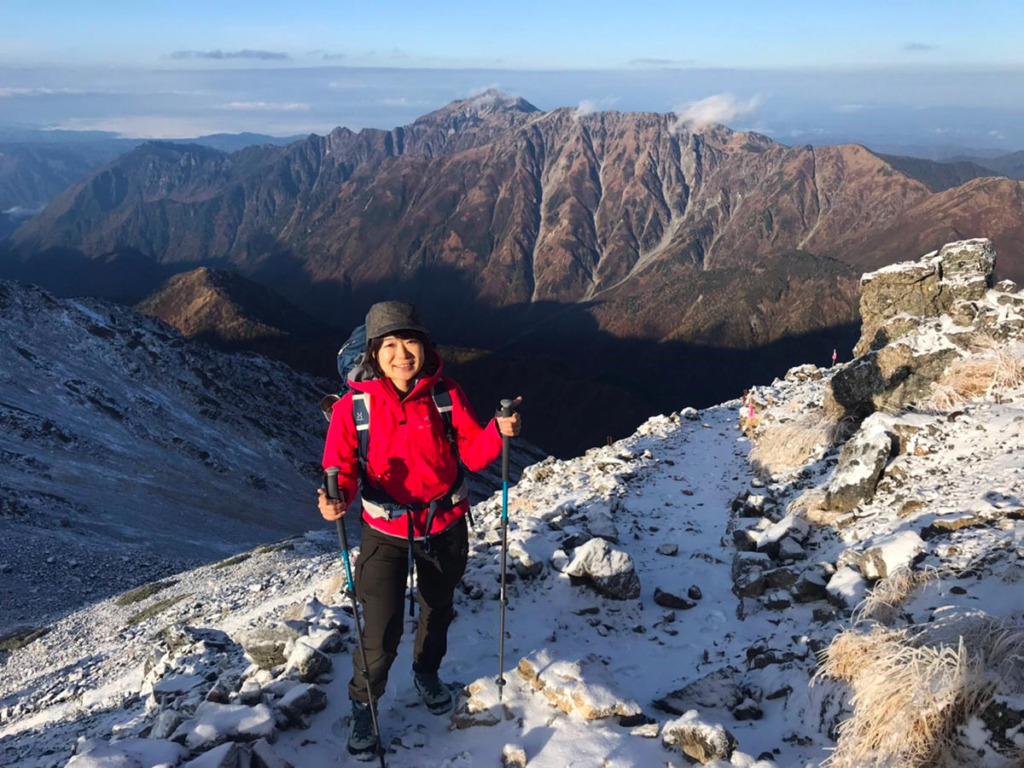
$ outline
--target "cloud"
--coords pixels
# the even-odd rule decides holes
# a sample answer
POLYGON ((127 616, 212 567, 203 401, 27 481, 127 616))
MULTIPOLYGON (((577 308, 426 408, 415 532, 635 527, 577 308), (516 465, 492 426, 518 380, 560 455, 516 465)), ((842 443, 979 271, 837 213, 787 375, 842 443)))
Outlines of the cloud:
POLYGON ((645 67, 674 67, 691 66, 696 63, 693 59, 680 59, 682 60, 659 58, 635 58, 628 62, 628 66, 645 67))
POLYGON ((685 128, 695 131, 699 131, 713 124, 723 124, 732 121, 741 116, 751 113, 762 103, 761 96, 756 96, 745 102, 736 99, 732 94, 722 93, 689 103, 673 110, 677 118, 669 128, 673 133, 685 128))
POLYGON ((905 52, 915 53, 926 52, 930 52, 938 50, 937 46, 923 43, 911 42, 904 45, 902 50, 905 52))
POLYGON ((202 118, 196 119, 175 117, 163 115, 135 115, 95 119, 87 118, 71 118, 51 127, 56 130, 85 131, 101 131, 114 133, 123 138, 168 139, 187 138, 216 133, 231 132, 228 127, 216 121, 202 118))
POLYGON ((213 60, 236 59, 251 59, 272 61, 287 60, 292 59, 288 54, 280 52, 246 49, 235 51, 207 50, 209 51, 183 50, 176 51, 170 54, 171 59, 202 59, 213 60))
POLYGON ((851 114, 863 111, 866 107, 862 104, 854 104, 845 104, 837 105, 832 108, 832 111, 844 114, 851 114))
POLYGON ((581 117, 592 114, 596 112, 603 111, 609 108, 617 102, 618 98, 608 97, 597 100, 582 100, 577 108, 576 116, 581 117))
POLYGON ((311 109, 311 105, 307 103, 294 102, 286 103, 280 103, 260 101, 254 102, 232 102, 220 105, 219 109, 235 111, 262 111, 281 112, 304 111, 311 109))
POLYGON ((81 89, 65 88, 29 87, 4 87, 0 86, 0 98, 10 98, 24 96, 30 97, 37 96, 60 95, 82 95, 87 92, 81 89))

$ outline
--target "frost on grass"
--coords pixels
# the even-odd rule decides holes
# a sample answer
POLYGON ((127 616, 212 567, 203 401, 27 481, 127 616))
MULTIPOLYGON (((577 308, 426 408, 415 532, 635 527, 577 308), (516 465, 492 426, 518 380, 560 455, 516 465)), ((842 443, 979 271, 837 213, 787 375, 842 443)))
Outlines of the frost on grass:
POLYGON ((958 738, 958 729, 986 708, 997 695, 1019 695, 1024 692, 1024 620, 1004 621, 980 614, 956 617, 922 627, 894 630, 877 625, 867 632, 849 630, 838 635, 823 655, 823 664, 816 676, 844 680, 852 690, 853 716, 840 725, 837 749, 825 764, 834 768, 901 765, 910 768, 953 766, 972 764, 958 738))
POLYGON ((948 411, 959 407, 967 402, 990 395, 997 396, 1024 383, 1024 344, 1007 345, 990 339, 983 345, 989 347, 983 354, 963 358, 953 362, 933 387, 928 405, 939 410, 948 411))
POLYGON ((935 570, 916 571, 908 567, 901 567, 877 582, 867 595, 858 612, 858 619, 874 621, 886 626, 892 626, 899 616, 900 609, 919 588, 938 577, 935 570))
POLYGON ((781 474, 799 468, 820 458, 836 439, 836 426, 826 416, 821 408, 815 408, 799 414, 791 421, 763 423, 754 434, 749 459, 752 467, 758 475, 766 477, 781 474))

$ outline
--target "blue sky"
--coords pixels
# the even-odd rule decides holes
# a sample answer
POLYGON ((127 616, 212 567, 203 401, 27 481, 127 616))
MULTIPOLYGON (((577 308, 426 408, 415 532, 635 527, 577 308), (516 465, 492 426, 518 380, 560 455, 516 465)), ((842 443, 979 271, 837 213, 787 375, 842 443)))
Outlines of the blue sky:
POLYGON ((987 0, 892 0, 885 2, 623 2, 564 0, 501 2, 333 2, 288 4, 207 0, 13 3, 0 0, 0 126, 109 130, 124 135, 168 137, 246 130, 277 134, 325 132, 336 126, 389 128, 486 87, 497 86, 549 110, 561 106, 666 112, 684 110, 711 100, 731 127, 761 130, 786 142, 855 140, 897 143, 968 143, 1011 149, 1024 147, 1024 45, 1024 3, 987 0))

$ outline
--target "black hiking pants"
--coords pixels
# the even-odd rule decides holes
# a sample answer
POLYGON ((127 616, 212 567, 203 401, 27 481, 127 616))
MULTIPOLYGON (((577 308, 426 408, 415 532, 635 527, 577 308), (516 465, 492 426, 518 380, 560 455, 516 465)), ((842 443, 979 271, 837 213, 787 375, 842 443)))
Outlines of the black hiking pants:
MULTIPOLYGON (((390 668, 395 659, 403 630, 403 622, 407 606, 405 593, 408 573, 408 540, 383 534, 363 523, 360 555, 356 561, 354 577, 357 597, 361 604, 365 649, 374 701, 378 700, 384 693, 390 668)), ((462 518, 442 533, 430 537, 427 552, 422 541, 415 541, 413 550, 417 580, 418 621, 413 654, 413 669, 417 672, 437 672, 447 649, 447 632, 454 616, 453 593, 465 571, 468 555, 468 531, 466 517, 462 518)), ((351 700, 367 703, 367 690, 357 646, 353 653, 353 677, 348 685, 351 700)))

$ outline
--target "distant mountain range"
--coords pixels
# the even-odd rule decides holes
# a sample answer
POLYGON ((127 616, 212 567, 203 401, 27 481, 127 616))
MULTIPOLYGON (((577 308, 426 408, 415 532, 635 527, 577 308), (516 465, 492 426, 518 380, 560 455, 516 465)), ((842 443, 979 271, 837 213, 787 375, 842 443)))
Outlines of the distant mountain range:
MULTIPOLYGON (((113 134, 33 131, 17 133, 0 133, 0 212, 14 211, 7 217, 17 221, 33 215, 70 186, 82 180, 105 165, 142 144, 142 140, 117 138, 113 134)), ((251 133, 236 134, 213 134, 183 141, 213 148, 229 153, 254 145, 278 145, 290 143, 302 137, 276 137, 251 133)), ((0 228, 0 239, 7 235, 0 228)))
POLYGON ((253 146, 230 155, 198 144, 145 143, 73 186, 12 235, 0 271, 67 293, 115 275, 120 299, 140 300, 173 273, 198 267, 229 268, 271 287, 344 336, 375 299, 401 297, 417 301, 439 339, 456 345, 556 358, 586 378, 640 394, 658 410, 717 401, 798 361, 847 354, 856 334, 859 273, 927 251, 950 240, 985 234, 994 241, 999 257, 996 276, 1024 282, 1024 186, 1017 180, 991 177, 979 163, 944 164, 880 156, 858 145, 787 147, 755 133, 679 125, 674 115, 540 111, 525 101, 490 92, 452 104, 394 131, 337 129, 284 146, 253 146))

